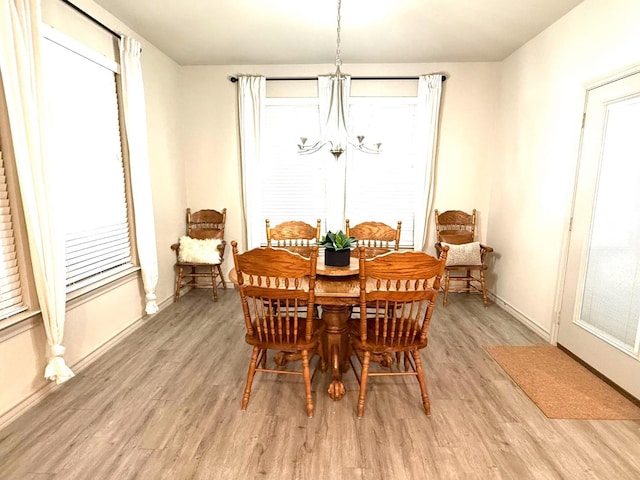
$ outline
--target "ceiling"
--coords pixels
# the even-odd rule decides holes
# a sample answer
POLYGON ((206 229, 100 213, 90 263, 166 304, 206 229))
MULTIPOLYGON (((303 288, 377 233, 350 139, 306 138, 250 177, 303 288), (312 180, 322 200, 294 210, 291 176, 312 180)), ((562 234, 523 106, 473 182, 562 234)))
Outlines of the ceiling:
MULTIPOLYGON (((94 0, 181 65, 228 65, 313 64, 334 63, 336 47, 337 2, 330 0, 94 0)), ((500 61, 583 1, 581 0, 343 0, 342 9, 341 57, 344 63, 407 63, 500 61)))

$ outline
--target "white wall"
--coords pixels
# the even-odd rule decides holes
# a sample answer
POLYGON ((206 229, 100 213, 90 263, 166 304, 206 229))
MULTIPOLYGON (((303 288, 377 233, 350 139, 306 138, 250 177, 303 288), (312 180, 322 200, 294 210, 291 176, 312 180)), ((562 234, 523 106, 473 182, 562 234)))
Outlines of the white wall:
MULTIPOLYGON (((329 65, 204 66, 183 68, 181 95, 182 114, 180 120, 183 139, 183 154, 186 162, 189 206, 193 208, 228 208, 226 241, 237 240, 242 250, 244 245, 241 197, 241 180, 236 99, 236 85, 229 82, 228 77, 239 73, 272 76, 314 76, 333 72, 335 67, 329 65)), ((478 231, 484 239, 488 214, 491 165, 498 137, 493 127, 498 112, 500 63, 452 63, 445 64, 344 65, 343 70, 354 76, 397 76, 444 72, 448 77, 444 85, 441 119, 440 149, 435 204, 438 209, 479 209, 481 224, 478 231)), ((229 249, 223 267, 226 272, 233 266, 229 249)))
MULTIPOLYGON (((159 280, 156 292, 160 303, 172 298, 173 291, 175 254, 169 248, 184 231, 186 200, 185 170, 179 139, 179 66, 149 43, 134 33, 90 0, 75 1, 78 6, 111 27, 142 40, 142 65, 146 96, 151 177, 159 262, 159 280)), ((139 274, 68 304, 64 341, 66 348, 65 360, 72 368, 84 365, 120 334, 140 320, 146 321, 144 310, 144 295, 139 274)), ((50 390, 51 384, 43 378, 46 361, 46 342, 40 315, 20 324, 0 331, 0 424, 10 420, 24 408, 50 390)), ((58 0, 45 0, 43 8, 50 13, 60 6, 58 0)), ((65 16, 53 14, 56 26, 60 28, 65 26, 65 16)), ((80 17, 78 25, 87 22, 80 17)))
POLYGON ((544 335, 551 336, 556 316, 557 291, 562 279, 561 263, 565 246, 579 145, 586 84, 636 63, 640 63, 640 2, 636 0, 586 0, 503 62, 501 85, 502 120, 501 135, 501 150, 497 153, 493 170, 487 241, 496 251, 491 273, 492 290, 509 309, 544 335))

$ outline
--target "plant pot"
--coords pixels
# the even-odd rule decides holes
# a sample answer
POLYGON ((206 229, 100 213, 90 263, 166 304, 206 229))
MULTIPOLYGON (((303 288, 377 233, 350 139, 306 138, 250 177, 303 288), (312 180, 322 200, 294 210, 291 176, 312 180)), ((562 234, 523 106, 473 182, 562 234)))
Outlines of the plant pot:
POLYGON ((338 250, 327 248, 325 248, 325 265, 332 266, 348 266, 350 263, 350 249, 338 250))

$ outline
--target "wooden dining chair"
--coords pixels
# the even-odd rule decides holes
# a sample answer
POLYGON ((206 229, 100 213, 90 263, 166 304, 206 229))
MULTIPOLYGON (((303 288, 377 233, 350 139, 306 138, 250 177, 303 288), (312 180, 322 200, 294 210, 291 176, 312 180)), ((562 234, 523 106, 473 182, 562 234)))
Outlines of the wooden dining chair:
POLYGON ((373 315, 350 321, 349 325, 350 343, 354 354, 350 361, 360 385, 357 412, 359 418, 363 416, 368 378, 373 376, 412 375, 416 377, 420 387, 423 407, 426 414, 430 415, 430 403, 420 353, 428 344, 428 332, 445 265, 448 250, 445 246, 439 259, 420 251, 391 252, 367 259, 365 248, 359 248, 360 305, 362 310, 373 307, 373 315), (372 362, 382 363, 380 359, 404 356, 404 368, 400 368, 399 362, 395 362, 386 369, 379 367, 374 371, 370 369, 372 362), (359 362, 359 369, 354 362, 354 356, 359 362))
POLYGON ((291 251, 307 256, 312 246, 316 245, 320 242, 321 230, 321 219, 317 219, 315 227, 303 221, 286 221, 273 227, 270 224, 270 219, 265 219, 267 245, 276 248, 285 248, 291 251))
MULTIPOLYGON (((360 253, 359 247, 364 247, 366 256, 371 257, 392 251, 399 251, 399 246, 402 222, 398 220, 396 229, 382 222, 371 221, 363 222, 353 227, 350 226, 350 220, 346 218, 346 235, 356 237, 356 248, 351 251, 351 257, 358 257, 360 253)), ((360 306, 354 306, 352 309, 351 317, 355 319, 360 318, 360 306)), ((387 359, 382 359, 383 364, 387 363, 387 359)))
POLYGON ((450 210, 440 213, 436 208, 434 212, 437 240, 435 247, 439 256, 443 245, 449 246, 449 253, 443 281, 443 304, 448 305, 448 292, 473 292, 482 294, 484 307, 488 306, 488 300, 486 288, 485 272, 488 268, 486 262, 487 255, 494 249, 475 240, 477 213, 475 208, 471 214, 458 210, 450 210))
POLYGON ((323 330, 321 321, 314 316, 317 255, 317 246, 312 246, 308 258, 288 250, 268 247, 259 247, 240 254, 235 240, 231 242, 235 269, 246 329, 245 341, 253 347, 246 383, 242 399, 242 410, 246 410, 249 402, 253 380, 256 372, 279 374, 293 374, 302 375, 304 381, 307 415, 312 418, 314 411, 311 388, 310 360, 320 351, 320 336, 323 330), (267 350, 274 350, 290 355, 285 368, 278 365, 272 368, 267 365, 267 350), (291 370, 294 357, 302 361, 302 370, 291 370))
MULTIPOLYGON (((284 248, 288 250, 308 257, 312 247, 320 242, 321 230, 321 219, 317 219, 315 227, 305 222, 296 220, 286 221, 273 227, 270 224, 270 219, 265 219, 267 246, 275 248, 284 248)), ((277 358, 282 366, 286 364, 286 357, 280 356, 277 358)), ((320 316, 316 305, 316 316, 320 316)))
POLYGON ((218 286, 226 287, 221 267, 223 261, 226 244, 224 237, 224 232, 226 220, 226 207, 220 211, 211 209, 200 210, 192 213, 190 208, 186 209, 186 235, 180 238, 178 243, 171 245, 171 249, 176 252, 176 280, 174 294, 174 302, 179 301, 181 290, 185 288, 212 288, 214 301, 218 301, 218 286))
POLYGON ((396 230, 383 222, 370 221, 364 222, 352 227, 348 218, 346 224, 345 232, 347 236, 351 236, 356 238, 357 244, 356 249, 352 250, 352 256, 359 257, 359 252, 358 247, 365 247, 367 256, 370 257, 390 251, 399 249, 402 222, 398 221, 396 230))

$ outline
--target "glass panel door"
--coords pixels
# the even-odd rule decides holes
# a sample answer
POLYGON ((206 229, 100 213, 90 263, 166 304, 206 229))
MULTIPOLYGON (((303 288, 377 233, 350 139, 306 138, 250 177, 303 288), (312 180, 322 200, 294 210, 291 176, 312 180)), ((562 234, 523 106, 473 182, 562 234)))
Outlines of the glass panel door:
POLYGON ((639 327, 640 311, 640 136, 637 129, 640 124, 640 73, 636 73, 587 91, 585 118, 575 190, 574 204, 558 336, 558 343, 636 397, 640 398, 639 327))

